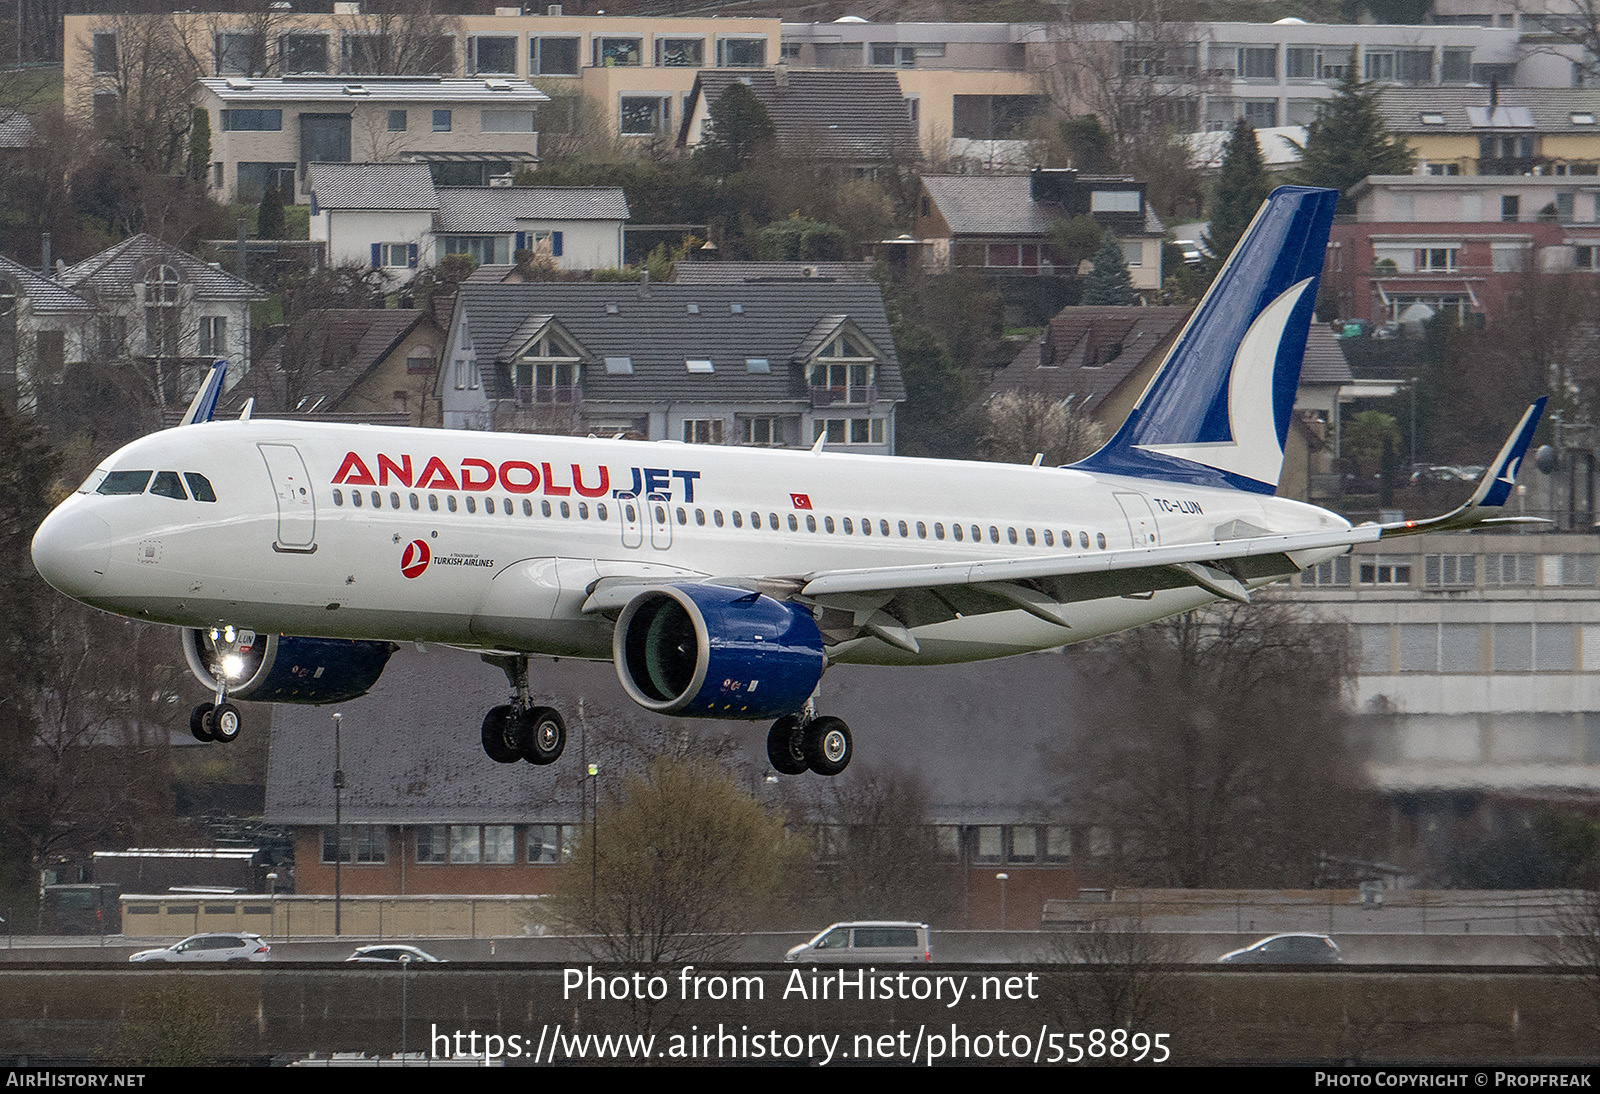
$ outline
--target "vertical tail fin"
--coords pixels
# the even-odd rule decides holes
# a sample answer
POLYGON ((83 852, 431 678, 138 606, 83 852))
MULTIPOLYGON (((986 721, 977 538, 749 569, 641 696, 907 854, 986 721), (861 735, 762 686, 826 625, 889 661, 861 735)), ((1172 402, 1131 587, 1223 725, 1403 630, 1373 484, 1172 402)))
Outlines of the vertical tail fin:
POLYGON ((1281 472, 1283 453, 1337 197, 1335 190, 1284 186, 1269 195, 1178 338, 1140 400, 1111 441, 1074 467, 1096 472, 1228 487, 1264 494, 1274 493, 1281 472))
POLYGON ((212 420, 227 368, 227 360, 218 359, 214 363, 191 402, 179 425, 188 425, 212 420))

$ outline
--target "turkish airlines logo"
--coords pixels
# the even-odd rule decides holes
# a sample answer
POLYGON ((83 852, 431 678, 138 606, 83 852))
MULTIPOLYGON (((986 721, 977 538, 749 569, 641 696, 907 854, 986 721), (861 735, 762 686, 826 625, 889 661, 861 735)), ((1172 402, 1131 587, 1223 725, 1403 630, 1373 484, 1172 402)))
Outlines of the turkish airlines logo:
POLYGON ((407 544, 403 553, 400 566, 403 576, 410 579, 420 576, 428 567, 431 557, 431 552, 427 543, 420 538, 407 544))

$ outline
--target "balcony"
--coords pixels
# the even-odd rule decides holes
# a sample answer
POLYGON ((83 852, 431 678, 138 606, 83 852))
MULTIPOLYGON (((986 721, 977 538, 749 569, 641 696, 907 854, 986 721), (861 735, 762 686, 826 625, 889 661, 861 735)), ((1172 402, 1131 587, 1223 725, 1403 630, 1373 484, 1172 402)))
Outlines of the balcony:
POLYGON ((521 408, 541 406, 574 406, 582 402, 582 386, 575 384, 567 385, 545 385, 519 386, 515 388, 517 405, 521 408))
POLYGON ((812 409, 847 406, 865 406, 875 404, 878 398, 876 385, 869 385, 865 387, 845 387, 811 386, 811 405, 812 409))

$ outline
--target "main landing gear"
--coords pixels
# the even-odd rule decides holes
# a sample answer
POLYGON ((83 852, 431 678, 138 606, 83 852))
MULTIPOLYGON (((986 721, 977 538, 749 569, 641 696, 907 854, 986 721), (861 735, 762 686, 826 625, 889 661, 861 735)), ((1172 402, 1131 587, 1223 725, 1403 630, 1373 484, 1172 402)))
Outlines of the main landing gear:
POLYGON ((530 705, 526 656, 484 658, 500 667, 506 674, 514 693, 513 702, 492 708, 484 719, 482 727, 482 746, 488 757, 498 763, 514 763, 521 760, 541 766, 553 763, 561 756, 566 742, 566 728, 560 715, 554 708, 530 705))
POLYGON ((773 723, 768 735, 767 746, 769 760, 776 771, 786 775, 800 775, 808 770, 824 776, 836 776, 846 769, 854 752, 849 726, 840 718, 829 716, 815 716, 810 703, 802 713, 784 716, 773 723))

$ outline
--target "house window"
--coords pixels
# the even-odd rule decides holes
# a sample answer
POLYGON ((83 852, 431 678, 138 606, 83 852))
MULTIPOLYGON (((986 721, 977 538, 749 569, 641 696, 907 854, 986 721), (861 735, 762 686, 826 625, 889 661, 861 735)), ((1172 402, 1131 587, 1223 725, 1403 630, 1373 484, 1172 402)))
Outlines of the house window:
POLYGON ((443 825, 418 826, 415 830, 416 851, 415 861, 420 864, 442 864, 448 861, 448 827, 443 825))
POLYGON ((452 128, 452 111, 448 109, 433 109, 432 114, 432 131, 437 132, 450 132, 452 128))
POLYGON ((814 421, 813 441, 826 435, 828 445, 880 445, 884 443, 883 418, 850 418, 846 419, 818 419, 814 421))
POLYGON ((741 419, 741 444, 755 446, 780 446, 784 444, 784 434, 781 418, 764 416, 741 419))
POLYGON ((890 43, 877 43, 868 45, 870 65, 878 67, 901 67, 910 68, 915 67, 917 51, 915 46, 902 46, 890 43))
POLYGON ((1003 828, 997 825, 976 826, 972 830, 972 861, 976 863, 999 863, 1003 855, 1003 828))
POLYGON ((387 111, 387 132, 406 132, 408 119, 407 111, 403 109, 392 109, 387 111))
POLYGON ((1366 80, 1391 80, 1395 78, 1395 55, 1393 51, 1383 51, 1367 50, 1364 55, 1364 71, 1366 80))
POLYGON ((198 343, 198 352, 200 356, 223 357, 227 356, 227 318, 223 316, 202 316, 199 320, 198 343))
POLYGON ((346 864, 382 864, 387 862, 388 830, 381 826, 359 825, 346 825, 341 829, 330 826, 323 828, 322 853, 321 860, 325 865, 341 861, 346 864))
POLYGON ((476 74, 516 74, 516 56, 518 39, 513 36, 480 36, 469 39, 468 48, 471 71, 476 74))
POLYGON ((285 74, 324 73, 328 71, 329 43, 327 34, 309 33, 291 33, 283 35, 280 41, 280 67, 285 74))
POLYGON ((873 366, 869 364, 830 364, 818 365, 815 375, 816 384, 813 393, 813 405, 824 406, 853 405, 865 405, 875 401, 876 392, 873 382, 873 366))
POLYGON ((1451 271, 1457 268, 1458 249, 1453 247, 1419 248, 1414 255, 1415 269, 1423 271, 1451 271))
POLYGON ((1242 117, 1255 128, 1261 129, 1277 126, 1277 100, 1244 100, 1242 104, 1242 117))
POLYGON ((655 65, 663 67, 704 67, 704 38, 657 38, 655 42, 655 65))
POLYGON ((1424 586, 1430 588, 1469 587, 1476 584, 1476 556, 1471 554, 1424 555, 1424 586))
POLYGON ((1359 562, 1359 583, 1363 585, 1409 585, 1411 581, 1411 572, 1413 561, 1412 556, 1392 556, 1379 555, 1362 557, 1359 562))
POLYGON ((221 32, 214 37, 214 62, 216 75, 259 75, 265 67, 264 42, 260 35, 246 32, 221 32))
POLYGON ((101 317, 96 324, 96 338, 99 356, 106 360, 114 360, 123 356, 127 351, 127 328, 126 319, 122 317, 101 317))
POLYGON ((292 163, 243 161, 236 165, 236 200, 242 202, 257 203, 269 188, 276 186, 286 202, 290 201, 295 192, 296 165, 292 163))
POLYGON ((1277 76, 1277 50, 1275 46, 1263 46, 1261 47, 1239 47, 1237 51, 1237 74, 1240 78, 1274 80, 1277 76))
POLYGON ((598 67, 629 67, 642 65, 642 38, 610 37, 595 37, 593 41, 593 66, 598 67))
POLYGON ((94 33, 92 42, 93 66, 93 73, 97 75, 116 75, 119 70, 117 50, 117 34, 113 31, 94 33))
POLYGON ((954 95, 952 136, 961 139, 996 140, 1001 139, 1024 139, 1028 123, 1048 110, 1049 101, 1046 96, 1028 95, 954 95))
POLYGON ((1131 270, 1142 266, 1143 244, 1139 242, 1123 242, 1121 246, 1125 265, 1131 270))
POLYGON ((482 862, 489 864, 511 864, 516 862, 515 829, 513 825, 487 825, 482 828, 483 838, 483 851, 482 862))
POLYGON ((1348 587, 1350 583, 1350 557, 1346 555, 1321 563, 1302 572, 1300 576, 1301 587, 1348 587))
POLYGON ((470 255, 478 265, 505 265, 511 262, 510 241, 505 235, 483 235, 479 236, 440 236, 436 246, 437 261, 442 261, 446 255, 457 254, 470 255))
POLYGON ((578 54, 579 42, 578 38, 560 37, 530 38, 530 75, 541 75, 578 76, 579 72, 578 54))
POLYGON ((1597 576, 1597 556, 1593 554, 1568 554, 1553 557, 1557 567, 1556 580, 1552 582, 1547 580, 1547 584, 1590 586, 1595 585, 1597 576))
POLYGON ((576 401, 578 396, 578 362, 568 360, 530 361, 526 357, 513 366, 513 381, 519 405, 567 405, 576 401))
POLYGON ((576 835, 576 826, 547 824, 527 826, 527 859, 528 863, 551 864, 567 861, 571 858, 576 835))
POLYGON ((627 136, 651 136, 665 131, 670 119, 670 99, 662 96, 647 96, 625 95, 621 97, 620 132, 627 136))
POLYGON ((449 830, 448 857, 451 864, 476 864, 482 861, 482 844, 480 827, 472 825, 450 825, 449 830))
POLYGON ((386 268, 407 268, 410 264, 409 256, 410 250, 410 244, 400 242, 398 243, 384 243, 376 245, 379 251, 379 266, 386 268))
POLYGON ((225 132, 248 131, 277 132, 282 130, 282 111, 278 109, 225 109, 220 111, 221 130, 225 132))
POLYGON ((720 445, 724 443, 723 423, 722 419, 685 419, 682 424, 682 438, 685 443, 720 445))
POLYGON ((530 133, 535 131, 535 119, 534 112, 529 110, 484 109, 481 114, 481 131, 487 133, 530 133))
POLYGON ((170 266, 162 265, 151 270, 145 281, 144 305, 146 324, 146 356, 178 357, 178 323, 180 288, 180 278, 177 270, 170 266))
POLYGON ((1600 268, 1600 261, 1596 261, 1600 256, 1600 247, 1593 245, 1582 245, 1574 247, 1574 268, 1584 270, 1592 270, 1600 268))
POLYGON ((1485 579, 1487 584, 1493 586, 1530 586, 1534 585, 1537 556, 1532 554, 1522 554, 1506 553, 1486 556, 1485 579))
POLYGON ((717 67, 763 67, 766 63, 766 49, 767 43, 765 38, 719 38, 716 43, 717 67))

